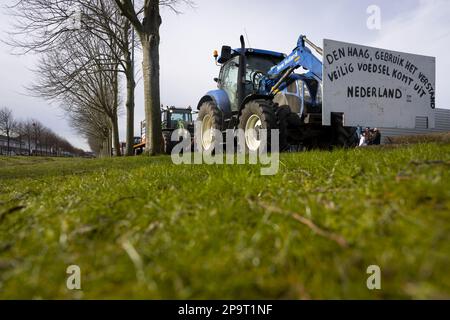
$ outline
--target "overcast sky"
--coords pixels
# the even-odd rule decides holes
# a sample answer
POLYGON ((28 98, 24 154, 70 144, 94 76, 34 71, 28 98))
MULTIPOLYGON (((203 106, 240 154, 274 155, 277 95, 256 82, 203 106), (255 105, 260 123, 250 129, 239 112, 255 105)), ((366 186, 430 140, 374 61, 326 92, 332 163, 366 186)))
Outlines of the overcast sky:
MULTIPOLYGON (((216 87, 213 78, 218 75, 219 68, 215 66, 212 54, 214 49, 220 50, 223 44, 239 47, 239 35, 247 33, 251 47, 266 49, 288 53, 293 49, 300 34, 304 34, 319 45, 324 38, 437 57, 437 108, 450 108, 450 81, 448 77, 450 66, 448 55, 450 51, 450 1, 446 0, 362 0, 317 0, 313 1, 293 0, 230 0, 226 1, 210 0, 195 0, 196 8, 182 8, 184 14, 178 15, 164 8, 162 12, 163 23, 161 27, 161 101, 164 105, 189 106, 195 107, 198 101, 205 92, 216 87), (366 25, 367 17, 366 8, 373 3, 381 8, 381 30, 369 30, 366 25)), ((8 47, 0 42, 0 106, 6 106, 12 109, 17 117, 24 119, 30 117, 36 118, 59 134, 65 137, 78 147, 88 149, 87 144, 68 125, 61 110, 44 100, 27 96, 24 87, 33 81, 32 69, 36 60, 35 56, 12 56, 8 47)), ((142 81, 140 75, 136 95, 135 135, 139 135, 139 121, 144 118, 142 81)), ((0 9, 0 35, 5 38, 5 31, 9 30, 10 22, 4 9, 0 9)), ((125 139, 124 111, 121 120, 121 140, 125 139)), ((137 56, 137 67, 141 66, 140 55, 137 56)), ((7 0, 1 0, 4 5, 7 0)))

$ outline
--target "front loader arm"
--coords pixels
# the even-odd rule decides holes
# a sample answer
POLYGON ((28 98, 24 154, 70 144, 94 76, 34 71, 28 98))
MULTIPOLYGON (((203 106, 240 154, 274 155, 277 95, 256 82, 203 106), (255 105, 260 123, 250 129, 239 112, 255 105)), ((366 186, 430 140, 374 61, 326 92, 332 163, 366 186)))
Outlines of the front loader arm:
POLYGON ((267 75, 267 81, 271 90, 271 94, 275 94, 286 81, 294 70, 300 67, 309 71, 303 75, 306 78, 314 79, 320 82, 322 81, 322 62, 313 54, 309 48, 305 46, 305 41, 312 46, 319 53, 321 53, 321 49, 310 42, 306 37, 302 35, 298 38, 297 47, 285 59, 275 66, 270 69, 267 75))

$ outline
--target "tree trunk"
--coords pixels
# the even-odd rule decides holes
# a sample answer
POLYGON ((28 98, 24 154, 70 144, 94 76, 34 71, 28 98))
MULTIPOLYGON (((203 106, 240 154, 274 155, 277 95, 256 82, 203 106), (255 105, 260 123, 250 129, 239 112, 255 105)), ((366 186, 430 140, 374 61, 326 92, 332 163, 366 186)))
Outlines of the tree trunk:
POLYGON ((150 155, 154 155, 162 153, 161 111, 160 110, 160 85, 159 62, 159 28, 161 24, 161 18, 159 14, 159 1, 150 1, 149 8, 146 9, 146 16, 143 22, 143 31, 139 34, 142 45, 143 57, 143 72, 144 90, 145 104, 146 126, 146 152, 150 155))
POLYGON ((120 144, 119 132, 117 114, 112 120, 112 137, 114 150, 114 154, 115 156, 119 156, 121 155, 120 144))
POLYGON ((127 87, 126 106, 127 113, 126 136, 126 152, 125 152, 127 156, 133 156, 134 132, 134 115, 135 101, 134 103, 135 97, 135 87, 134 72, 133 63, 131 58, 128 53, 125 58, 127 67, 126 74, 127 87))
POLYGON ((134 120, 135 98, 135 89, 134 66, 134 32, 131 25, 130 20, 125 20, 123 27, 124 36, 123 37, 125 42, 124 47, 124 52, 125 68, 126 84, 127 88, 126 95, 126 103, 125 103, 127 115, 126 126, 126 148, 125 153, 128 157, 133 155, 134 136, 134 120), (131 36, 131 49, 130 47, 130 32, 132 32, 131 36), (130 48, 132 51, 130 53, 130 48))
POLYGON ((110 153, 111 154, 108 150, 109 149, 108 146, 109 139, 105 139, 102 144, 101 153, 100 152, 100 157, 104 158, 106 157, 110 157, 110 153))
POLYGON ((114 95, 114 102, 113 113, 111 119, 112 131, 113 139, 114 155, 117 156, 121 156, 120 139, 119 135, 118 120, 118 106, 119 108, 118 101, 119 97, 118 96, 118 65, 115 66, 115 71, 113 83, 114 95))
POLYGON ((112 138, 113 134, 112 133, 112 129, 109 129, 108 132, 107 147, 107 157, 112 157, 113 154, 112 149, 112 138))
POLYGON ((105 132, 106 136, 102 142, 99 155, 101 158, 110 157, 111 157, 112 153, 111 146, 112 136, 111 131, 109 128, 107 132, 105 132))

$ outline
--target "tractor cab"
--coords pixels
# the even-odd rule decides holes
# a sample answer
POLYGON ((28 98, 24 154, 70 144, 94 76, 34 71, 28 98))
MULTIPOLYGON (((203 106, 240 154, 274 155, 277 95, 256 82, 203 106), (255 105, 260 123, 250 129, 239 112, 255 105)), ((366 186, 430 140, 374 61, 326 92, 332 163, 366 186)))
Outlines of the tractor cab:
MULTIPOLYGON (((263 76, 267 74, 270 69, 281 62, 285 57, 285 55, 281 53, 271 51, 247 48, 249 49, 245 49, 246 64, 245 83, 245 91, 244 96, 257 93, 259 90, 259 81, 263 76)), ((227 46, 223 46, 222 49, 221 56, 215 55, 218 63, 222 64, 219 77, 214 79, 217 83, 220 90, 224 90, 227 94, 230 103, 231 111, 235 112, 239 110, 238 101, 238 83, 239 61, 239 57, 242 51, 241 49, 232 49, 227 46)))
POLYGON ((142 137, 136 136, 133 138, 133 145, 135 145, 139 144, 143 141, 142 137))
MULTIPOLYGON (((162 124, 163 146, 165 152, 169 154, 174 145, 171 139, 171 135, 174 130, 179 129, 185 129, 189 131, 192 137, 194 132, 193 113, 194 113, 190 107, 186 108, 177 108, 172 106, 170 107, 162 108, 161 111, 162 124)), ((145 120, 140 122, 141 132, 141 137, 135 137, 135 145, 133 146, 135 155, 140 154, 144 151, 145 145, 145 130, 146 126, 145 120)))
POLYGON ((183 128, 188 129, 193 123, 192 114, 192 110, 190 107, 186 109, 181 108, 177 108, 172 106, 173 107, 168 107, 162 110, 162 130, 173 130, 183 128))
MULTIPOLYGON (((300 115, 311 111, 320 113, 321 97, 321 88, 319 82, 314 79, 305 78, 300 74, 293 74, 287 82, 280 89, 280 93, 276 95, 274 101, 280 105, 290 105, 291 111, 300 115)), ((252 94, 267 93, 276 81, 271 82, 268 75, 273 68, 279 66, 282 61, 286 58, 285 54, 266 50, 254 49, 249 48, 245 50, 245 60, 246 64, 245 73, 245 81, 244 98, 252 94), (265 76, 269 81, 261 83, 261 80, 265 76), (264 85, 270 85, 266 88, 264 85)), ((219 77, 214 79, 218 85, 218 89, 225 91, 230 102, 230 108, 232 112, 239 111, 238 100, 238 83, 239 59, 242 49, 232 49, 227 46, 223 46, 221 56, 215 55, 217 62, 221 64, 221 68, 219 77)))

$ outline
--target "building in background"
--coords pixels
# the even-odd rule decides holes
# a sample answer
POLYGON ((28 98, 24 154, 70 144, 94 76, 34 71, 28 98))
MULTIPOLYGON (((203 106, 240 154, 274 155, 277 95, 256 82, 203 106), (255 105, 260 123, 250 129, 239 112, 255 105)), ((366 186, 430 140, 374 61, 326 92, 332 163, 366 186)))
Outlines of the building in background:
POLYGON ((450 109, 440 109, 436 108, 435 111, 435 128, 429 128, 427 118, 416 117, 416 125, 414 129, 388 128, 380 128, 383 143, 387 142, 390 137, 416 135, 435 133, 450 132, 450 109))
POLYGON ((0 135, 0 155, 29 155, 29 154, 31 150, 31 153, 36 149, 34 144, 32 141, 29 147, 28 143, 23 138, 21 142, 19 139, 15 138, 10 138, 9 145, 9 152, 8 149, 8 140, 6 136, 0 135))

